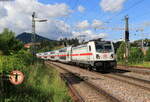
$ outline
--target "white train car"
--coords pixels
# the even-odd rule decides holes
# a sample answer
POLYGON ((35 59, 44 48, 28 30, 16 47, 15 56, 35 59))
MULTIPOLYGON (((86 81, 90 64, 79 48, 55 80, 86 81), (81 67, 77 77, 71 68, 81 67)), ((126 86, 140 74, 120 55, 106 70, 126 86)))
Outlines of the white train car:
POLYGON ((49 60, 56 61, 60 60, 59 59, 59 50, 54 50, 56 51, 50 51, 48 57, 49 55, 49 60))
POLYGON ((39 58, 43 57, 42 56, 42 53, 36 53, 36 57, 39 58))
POLYGON ((49 52, 45 52, 42 54, 42 56, 43 54, 42 59, 47 60, 48 60, 48 58, 49 52))
POLYGON ((59 61, 65 63, 69 63, 71 60, 71 45, 70 47, 66 47, 59 50, 59 61))
POLYGON ((90 41, 85 44, 74 47, 72 47, 71 56, 71 60, 74 64, 84 66, 91 68, 95 68, 97 70, 103 70, 108 68, 112 68, 116 66, 116 61, 115 54, 114 50, 113 43, 109 41, 90 41))
POLYGON ((44 52, 42 53, 37 53, 36 55, 37 57, 45 60, 47 57, 44 52))

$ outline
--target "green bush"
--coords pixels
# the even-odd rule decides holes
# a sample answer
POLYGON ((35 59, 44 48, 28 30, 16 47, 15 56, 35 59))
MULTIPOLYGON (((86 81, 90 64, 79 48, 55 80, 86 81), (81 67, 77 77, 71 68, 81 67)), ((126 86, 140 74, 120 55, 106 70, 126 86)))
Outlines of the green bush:
POLYGON ((1 50, 3 54, 8 55, 12 54, 10 53, 15 53, 22 49, 23 47, 23 43, 16 39, 15 37, 15 33, 10 30, 6 28, 5 28, 1 34, 0 32, 0 50, 1 50))
POLYGON ((145 58, 144 56, 145 61, 150 61, 150 46, 146 53, 145 58))
POLYGON ((22 50, 23 51, 19 51, 18 54, 15 54, 7 56, 0 56, 0 72, 4 71, 9 72, 13 70, 18 70, 23 71, 24 69, 25 68, 31 64, 32 60, 33 59, 31 54, 27 52, 22 50))
POLYGON ((120 46, 117 51, 117 60, 120 62, 124 62, 124 58, 125 48, 125 42, 122 42, 120 46))
POLYGON ((140 48, 132 47, 130 50, 130 52, 128 60, 130 64, 134 64, 138 63, 143 62, 144 56, 144 55, 141 49, 140 48))

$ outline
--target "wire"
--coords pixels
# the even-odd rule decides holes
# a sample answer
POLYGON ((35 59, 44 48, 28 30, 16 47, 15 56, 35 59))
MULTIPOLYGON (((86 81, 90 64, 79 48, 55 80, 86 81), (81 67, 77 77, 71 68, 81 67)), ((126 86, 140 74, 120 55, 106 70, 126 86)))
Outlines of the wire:
POLYGON ((144 1, 145 0, 140 0, 138 1, 133 4, 128 8, 121 12, 113 16, 106 21, 109 22, 111 20, 113 20, 111 19, 119 15, 128 11, 138 5, 144 1))
MULTIPOLYGON (((75 9, 76 5, 77 6, 79 2, 79 0, 76 0, 73 6, 72 5, 72 9, 75 9)), ((67 28, 66 29, 68 30, 67 33, 68 36, 72 36, 71 30, 70 32, 69 30, 71 29, 67 28)), ((61 37, 64 38, 63 35, 64 32, 63 31, 59 31, 56 33, 60 34, 61 37)), ((65 21, 63 22, 67 24, 68 19, 69 21, 68 17, 65 17, 63 21, 65 21)), ((71 1, 72 0, 68 0, 69 5, 71 1)), ((58 27, 57 26, 57 28, 58 28, 58 27)))

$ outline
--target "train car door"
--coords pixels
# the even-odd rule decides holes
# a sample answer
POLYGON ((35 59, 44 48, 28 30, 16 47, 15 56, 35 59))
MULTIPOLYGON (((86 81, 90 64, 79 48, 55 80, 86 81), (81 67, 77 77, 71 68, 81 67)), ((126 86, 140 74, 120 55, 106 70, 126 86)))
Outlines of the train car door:
POLYGON ((88 45, 88 53, 89 53, 88 57, 88 61, 91 61, 91 55, 90 54, 92 53, 91 50, 92 52, 91 45, 88 45))

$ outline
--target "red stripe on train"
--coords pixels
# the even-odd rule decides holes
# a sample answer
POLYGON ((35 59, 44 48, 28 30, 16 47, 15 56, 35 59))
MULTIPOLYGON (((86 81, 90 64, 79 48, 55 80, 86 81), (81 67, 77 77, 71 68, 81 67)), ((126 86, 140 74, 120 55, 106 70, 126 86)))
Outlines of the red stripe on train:
POLYGON ((80 54, 80 56, 92 55, 94 53, 82 53, 84 54, 80 54))

